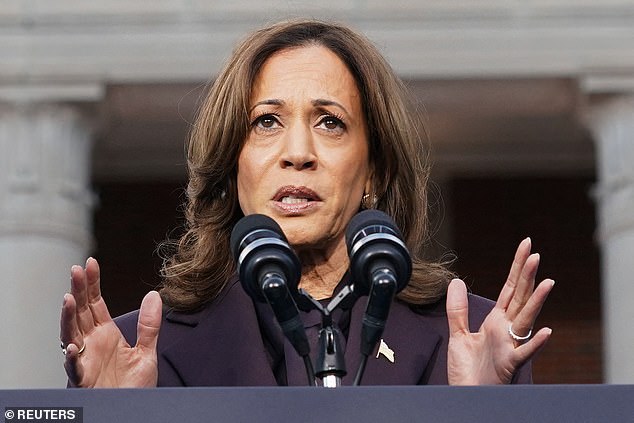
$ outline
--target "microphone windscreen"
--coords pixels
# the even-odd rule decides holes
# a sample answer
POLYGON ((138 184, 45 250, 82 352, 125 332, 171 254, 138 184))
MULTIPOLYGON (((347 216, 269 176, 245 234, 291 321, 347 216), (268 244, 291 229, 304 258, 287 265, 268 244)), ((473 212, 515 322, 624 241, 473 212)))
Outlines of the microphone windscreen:
POLYGON ((387 260, 395 272, 397 284, 397 292, 405 288, 410 279, 412 268, 410 255, 399 230, 392 218, 382 211, 370 209, 362 211, 353 217, 349 223, 346 232, 346 242, 350 263, 350 269, 355 285, 355 290, 361 295, 367 295, 372 285, 371 277, 368 273, 385 264, 380 262, 387 260))
POLYGON ((282 230, 275 220, 274 220, 268 216, 260 214, 251 214, 240 219, 233 228, 230 240, 230 245, 233 256, 236 261, 240 253, 240 245, 246 236, 257 230, 269 230, 276 233, 280 239, 285 239, 282 230))
POLYGON ((399 238, 403 238, 397 226, 391 217, 382 211, 374 209, 369 209, 360 212, 353 217, 349 223, 346 230, 346 242, 349 254, 358 234, 366 228, 373 226, 383 226, 388 228, 394 232, 399 238))

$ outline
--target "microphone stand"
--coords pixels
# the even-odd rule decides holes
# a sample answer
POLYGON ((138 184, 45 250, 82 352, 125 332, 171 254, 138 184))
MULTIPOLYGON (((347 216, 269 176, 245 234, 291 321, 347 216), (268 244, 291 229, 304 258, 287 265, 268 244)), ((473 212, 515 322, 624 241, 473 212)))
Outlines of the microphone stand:
POLYGON ((322 328, 319 334, 318 356, 316 361, 315 376, 321 379, 324 387, 329 388, 339 387, 341 384, 341 378, 345 376, 347 372, 345 367, 345 363, 341 347, 340 332, 332 323, 331 315, 323 314, 322 328))
POLYGON ((341 386, 341 380, 347 373, 343 352, 341 345, 341 334, 332 319, 332 312, 347 299, 352 301, 356 300, 353 294, 353 287, 347 285, 340 292, 325 308, 304 290, 300 289, 300 295, 311 303, 313 307, 321 312, 322 316, 322 326, 319 333, 319 337, 317 357, 315 364, 315 376, 322 380, 323 387, 329 388, 333 388, 341 386))

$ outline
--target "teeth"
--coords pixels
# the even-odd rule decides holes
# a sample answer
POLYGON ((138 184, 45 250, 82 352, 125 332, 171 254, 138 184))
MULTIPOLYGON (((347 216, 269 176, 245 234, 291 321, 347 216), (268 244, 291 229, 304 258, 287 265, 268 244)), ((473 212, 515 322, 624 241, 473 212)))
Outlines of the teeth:
POLYGON ((304 203, 310 201, 306 198, 301 198, 290 196, 285 196, 287 197, 282 197, 281 202, 287 204, 293 204, 304 203))

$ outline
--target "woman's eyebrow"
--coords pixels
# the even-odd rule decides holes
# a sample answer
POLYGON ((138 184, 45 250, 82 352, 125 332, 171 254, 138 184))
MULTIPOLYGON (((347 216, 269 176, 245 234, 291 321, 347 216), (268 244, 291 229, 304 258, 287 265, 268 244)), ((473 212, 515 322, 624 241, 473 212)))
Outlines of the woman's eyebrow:
POLYGON ((257 107, 261 105, 270 105, 281 106, 285 104, 284 100, 278 99, 267 99, 265 100, 261 100, 256 103, 249 109, 249 113, 250 113, 257 107))
POLYGON ((349 114, 346 108, 341 104, 337 102, 332 100, 322 99, 314 99, 316 100, 312 100, 311 104, 316 107, 323 106, 335 106, 341 109, 347 114, 349 114))
MULTIPOLYGON (((310 102, 315 107, 334 106, 343 110, 347 114, 349 114, 346 108, 340 103, 333 100, 321 99, 315 99, 310 102)), ((249 110, 250 114, 256 107, 264 105, 282 106, 286 104, 284 100, 278 99, 267 99, 256 102, 249 110)))

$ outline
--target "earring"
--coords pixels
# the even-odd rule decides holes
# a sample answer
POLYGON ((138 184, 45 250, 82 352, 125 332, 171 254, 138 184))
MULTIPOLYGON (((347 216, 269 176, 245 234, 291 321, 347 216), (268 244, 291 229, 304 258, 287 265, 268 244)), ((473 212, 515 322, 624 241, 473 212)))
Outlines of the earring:
POLYGON ((361 207, 364 209, 373 209, 375 206, 378 200, 376 195, 364 193, 364 194, 361 201, 361 207))

